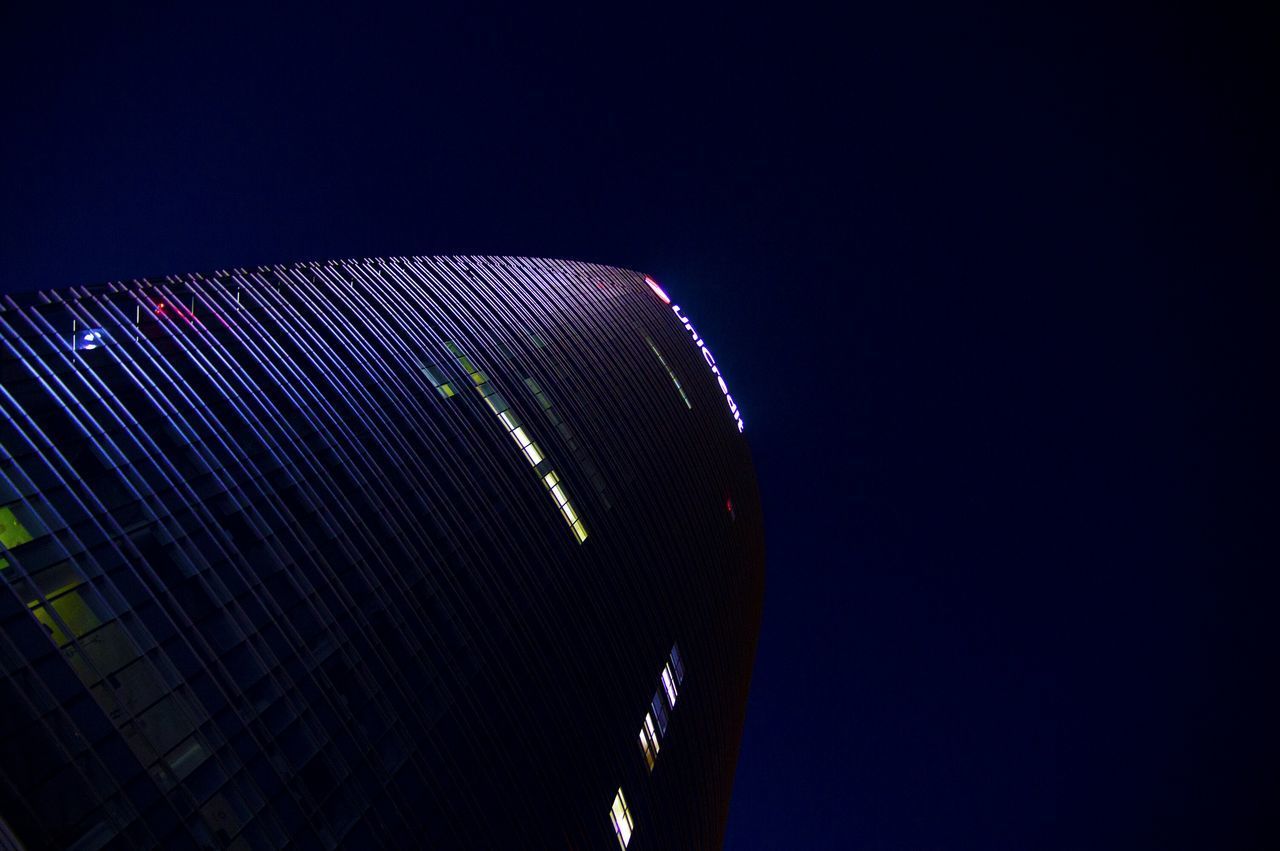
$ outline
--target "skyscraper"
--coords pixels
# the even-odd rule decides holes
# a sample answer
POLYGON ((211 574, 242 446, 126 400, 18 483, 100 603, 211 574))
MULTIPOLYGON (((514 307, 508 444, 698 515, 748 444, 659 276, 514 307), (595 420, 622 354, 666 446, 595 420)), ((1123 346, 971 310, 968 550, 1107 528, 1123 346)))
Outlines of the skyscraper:
POLYGON ((0 308, 0 600, 0 840, 32 848, 717 847, 723 834, 761 612, 764 562, 760 506, 741 414, 715 356, 689 316, 654 280, 631 271, 570 261, 442 256, 311 263, 7 296, 0 308))

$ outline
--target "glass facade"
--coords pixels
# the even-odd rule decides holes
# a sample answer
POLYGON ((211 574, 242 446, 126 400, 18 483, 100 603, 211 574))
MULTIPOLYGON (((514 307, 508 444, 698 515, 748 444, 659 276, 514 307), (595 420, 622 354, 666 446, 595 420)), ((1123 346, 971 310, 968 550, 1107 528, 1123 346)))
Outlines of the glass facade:
POLYGON ((723 826, 763 593, 763 543, 750 453, 688 333, 637 272, 572 261, 441 256, 312 263, 6 296, 0 304, 0 838, 33 849, 601 846, 644 822, 643 847, 715 846, 723 826), (681 654, 672 646, 653 697, 653 666, 676 634, 696 674, 684 686, 681 654), (682 689, 679 734, 667 730, 677 685, 682 689), (739 522, 725 517, 723 493, 733 492, 739 522), (637 760, 635 710, 646 706, 637 760), (671 394, 671 368, 691 379, 671 394))

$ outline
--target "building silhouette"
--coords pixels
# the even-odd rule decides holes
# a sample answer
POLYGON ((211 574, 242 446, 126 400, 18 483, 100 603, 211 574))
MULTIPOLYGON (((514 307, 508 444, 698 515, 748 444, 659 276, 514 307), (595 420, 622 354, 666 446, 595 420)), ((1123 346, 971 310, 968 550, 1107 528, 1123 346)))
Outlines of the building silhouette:
POLYGON ((764 553, 760 505, 741 414, 717 361, 685 311, 655 282, 635 272, 573 261, 439 256, 310 263, 6 296, 0 306, 0 704, 0 848, 710 848, 722 842, 761 613, 764 553))

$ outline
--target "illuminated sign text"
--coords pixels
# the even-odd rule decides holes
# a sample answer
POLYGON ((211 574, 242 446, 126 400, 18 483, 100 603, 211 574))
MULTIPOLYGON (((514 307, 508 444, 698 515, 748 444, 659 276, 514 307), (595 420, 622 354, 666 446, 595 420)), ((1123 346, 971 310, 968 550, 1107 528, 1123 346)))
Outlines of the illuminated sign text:
POLYGON ((672 309, 685 328, 689 331, 694 341, 699 348, 704 359, 712 371, 725 398, 735 421, 740 432, 744 431, 744 424, 738 408, 729 392, 724 378, 719 369, 713 356, 686 316, 681 313, 679 306, 673 304, 672 309))

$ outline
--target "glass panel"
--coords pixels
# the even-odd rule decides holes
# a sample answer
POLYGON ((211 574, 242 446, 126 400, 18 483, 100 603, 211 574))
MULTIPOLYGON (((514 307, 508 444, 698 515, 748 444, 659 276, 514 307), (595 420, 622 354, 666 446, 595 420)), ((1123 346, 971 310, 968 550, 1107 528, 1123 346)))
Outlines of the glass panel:
POLYGON ((660 690, 655 692, 651 700, 651 708, 659 730, 662 735, 666 735, 667 727, 667 720, 665 704, 660 690))
POLYGON ((633 831, 633 823, 621 788, 618 788, 610 813, 615 832, 620 844, 623 849, 627 848, 633 831))
POLYGON ((665 665, 662 674, 662 682, 667 695, 670 706, 674 708, 676 701, 677 691, 674 679, 669 665, 665 665))

